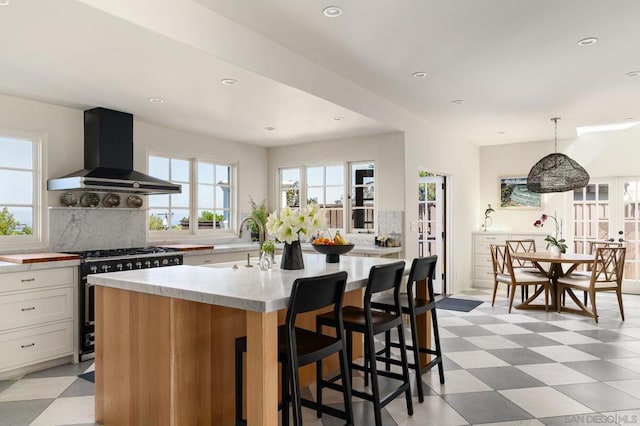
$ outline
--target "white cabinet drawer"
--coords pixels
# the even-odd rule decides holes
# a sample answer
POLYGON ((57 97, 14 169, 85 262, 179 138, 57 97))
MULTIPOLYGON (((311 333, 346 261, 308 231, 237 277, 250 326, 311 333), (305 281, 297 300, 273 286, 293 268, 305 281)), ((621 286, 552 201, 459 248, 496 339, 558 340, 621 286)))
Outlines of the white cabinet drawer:
POLYGON ((73 267, 64 268, 48 269, 0 274, 0 292, 24 290, 50 286, 74 285, 77 268, 73 267))
POLYGON ((40 290, 0 296, 0 331, 6 330, 18 327, 31 326, 36 324, 73 318, 74 306, 74 287, 66 287, 47 290, 40 290))
POLYGON ((13 332, 0 333, 0 371, 11 369, 72 354, 73 350, 73 337, 74 331, 73 320, 25 329, 13 332))
POLYGON ((483 280, 493 280, 493 270, 491 266, 487 267, 483 266, 475 266, 474 269, 474 279, 483 280))
POLYGON ((483 242, 489 244, 504 244, 504 239, 508 238, 508 234, 501 234, 499 235, 495 234, 491 234, 483 235, 475 234, 474 239, 476 243, 481 243, 483 242))
POLYGON ((474 266, 476 266, 487 267, 492 268, 492 260, 491 255, 486 255, 476 254, 474 257, 474 266))

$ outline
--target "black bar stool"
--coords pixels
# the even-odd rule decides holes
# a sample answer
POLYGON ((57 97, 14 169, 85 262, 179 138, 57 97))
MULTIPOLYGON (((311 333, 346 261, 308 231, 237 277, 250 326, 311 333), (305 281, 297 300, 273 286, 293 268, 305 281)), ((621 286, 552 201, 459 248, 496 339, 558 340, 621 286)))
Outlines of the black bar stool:
MULTIPOLYGON (((371 375, 372 394, 351 389, 353 395, 373 402, 376 426, 382 426, 381 409, 398 396, 405 392, 407 409, 409 416, 413 416, 413 409, 409 379, 409 374, 406 350, 404 343, 404 333, 402 320, 400 312, 400 289, 405 265, 404 260, 386 265, 372 266, 365 290, 364 307, 347 306, 342 309, 347 341, 350 375, 355 369, 371 375), (402 374, 377 369, 376 360, 386 362, 387 358, 381 355, 376 355, 374 343, 374 336, 391 330, 397 328, 400 342, 402 374), (372 309, 371 300, 373 294, 394 289, 394 310, 387 312, 372 309), (354 363, 352 350, 353 332, 362 333, 364 337, 365 364, 361 365, 354 363), (401 385, 384 397, 380 395, 378 376, 386 377, 401 381, 401 385)), ((330 315, 324 314, 317 317, 317 324, 334 326, 335 322, 330 315)))
MULTIPOLYGON (((351 401, 351 390, 347 358, 344 341, 342 305, 348 272, 343 271, 322 276, 303 278, 294 281, 285 323, 278 328, 278 360, 282 365, 281 385, 282 393, 282 400, 278 408, 282 410, 282 424, 289 426, 289 402, 293 407, 294 426, 302 425, 302 406, 316 410, 319 419, 324 413, 347 420, 347 425, 353 425, 353 415, 351 401), (316 310, 333 305, 333 310, 325 314, 333 321, 336 337, 322 334, 319 326, 316 332, 296 327, 295 322, 298 314, 316 310), (317 402, 301 397, 298 368, 316 362, 317 380, 317 402), (329 381, 322 380, 322 359, 335 353, 339 353, 340 375, 329 381), (322 391, 325 387, 343 392, 344 411, 322 404, 322 391), (338 377, 342 379, 342 384, 335 383, 338 377)), ((246 337, 238 337, 235 342, 236 421, 236 425, 246 425, 246 420, 242 419, 243 372, 242 359, 242 352, 246 352, 246 337)))
MULTIPOLYGON (((442 359, 433 286, 433 278, 436 268, 437 256, 428 256, 430 257, 417 258, 413 260, 407 283, 407 293, 402 295, 400 300, 402 313, 409 315, 411 330, 412 345, 406 345, 407 349, 413 352, 414 362, 408 365, 415 370, 419 401, 424 402, 424 394, 421 375, 437 365, 441 385, 445 382, 442 359), (417 316, 430 312, 434 339, 433 338, 435 348, 419 346, 417 335, 417 316), (428 299, 419 298, 414 293, 417 285, 422 282, 426 282, 428 299), (420 354, 428 354, 434 357, 424 366, 420 367, 420 354)), ((394 296, 386 294, 374 299, 370 307, 388 312, 396 310, 394 296)), ((401 348, 400 342, 390 342, 390 332, 386 332, 385 337, 385 347, 378 354, 384 352, 386 357, 390 358, 391 347, 401 348)), ((390 364, 398 364, 397 359, 396 362, 388 362, 385 368, 390 369, 390 364)))

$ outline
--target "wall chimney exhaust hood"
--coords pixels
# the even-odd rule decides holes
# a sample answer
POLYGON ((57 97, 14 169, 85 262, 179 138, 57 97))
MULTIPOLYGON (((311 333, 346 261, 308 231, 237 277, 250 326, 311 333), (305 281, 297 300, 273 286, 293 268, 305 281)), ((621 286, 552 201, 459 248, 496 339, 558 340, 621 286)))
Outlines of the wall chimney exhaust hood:
POLYGON ((103 108, 95 108, 84 111, 84 168, 68 175, 59 178, 47 180, 47 189, 52 191, 63 190, 85 190, 150 194, 181 193, 181 185, 177 185, 133 170, 133 115, 126 113, 103 108))

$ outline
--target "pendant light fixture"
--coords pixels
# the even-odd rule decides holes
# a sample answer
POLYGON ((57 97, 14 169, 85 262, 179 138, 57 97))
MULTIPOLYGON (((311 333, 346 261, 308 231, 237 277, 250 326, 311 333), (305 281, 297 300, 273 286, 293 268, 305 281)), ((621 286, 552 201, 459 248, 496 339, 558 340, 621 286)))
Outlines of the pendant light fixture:
POLYGON ((527 180, 527 187, 530 192, 539 193, 544 193, 563 192, 585 187, 589 181, 590 177, 586 170, 575 161, 566 155, 561 153, 557 153, 557 122, 561 118, 551 118, 555 125, 554 146, 554 153, 547 155, 536 163, 530 170, 527 180))

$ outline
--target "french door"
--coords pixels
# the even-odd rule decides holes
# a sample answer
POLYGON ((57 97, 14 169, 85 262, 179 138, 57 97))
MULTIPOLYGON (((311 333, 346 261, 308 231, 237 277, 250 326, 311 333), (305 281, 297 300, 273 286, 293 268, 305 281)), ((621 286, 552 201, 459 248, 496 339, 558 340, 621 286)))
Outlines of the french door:
POLYGON ((574 253, 589 253, 589 241, 603 241, 622 242, 627 249, 624 274, 623 291, 631 293, 640 293, 640 258, 638 254, 640 247, 640 177, 619 177, 603 179, 592 179, 585 188, 574 190, 572 196, 573 231, 572 236, 574 253))
POLYGON ((445 198, 444 196, 445 176, 425 176, 418 178, 418 229, 419 233, 418 242, 418 256, 422 257, 426 256, 437 255, 438 257, 433 285, 435 293, 446 294, 447 291, 444 278, 445 253, 444 246, 445 239, 444 228, 444 218, 445 198))

